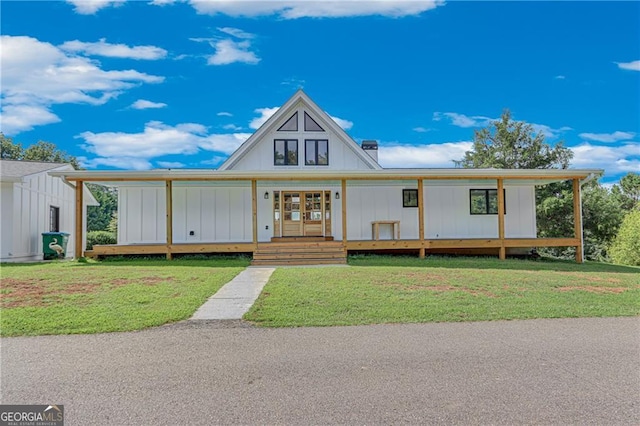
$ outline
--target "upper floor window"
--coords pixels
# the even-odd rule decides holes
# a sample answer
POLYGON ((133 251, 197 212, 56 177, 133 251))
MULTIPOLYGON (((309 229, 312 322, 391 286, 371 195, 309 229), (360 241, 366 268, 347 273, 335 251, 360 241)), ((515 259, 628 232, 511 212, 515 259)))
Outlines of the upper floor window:
MULTIPOLYGON (((497 189, 470 189, 470 214, 477 215, 498 214, 498 202, 497 189)), ((506 215, 506 198, 505 196, 504 213, 506 215)), ((503 194, 507 194, 504 191, 503 194)))
POLYGON ((278 127, 278 131, 298 131, 298 112, 296 111, 279 129, 278 127))
POLYGON ((305 165, 329 165, 328 156, 328 140, 318 140, 306 139, 305 142, 305 165))
POLYGON ((314 119, 305 112, 304 115, 304 130, 306 131, 319 132, 323 132, 324 130, 314 119))
POLYGON ((298 139, 275 139, 274 142, 274 165, 298 165, 298 139))

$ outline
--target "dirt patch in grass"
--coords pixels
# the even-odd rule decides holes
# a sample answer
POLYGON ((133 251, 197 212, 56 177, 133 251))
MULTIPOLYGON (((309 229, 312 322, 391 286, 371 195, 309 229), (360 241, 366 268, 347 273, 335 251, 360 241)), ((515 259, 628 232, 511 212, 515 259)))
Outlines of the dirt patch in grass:
POLYGON ((560 287, 556 289, 562 292, 575 291, 586 291, 591 293, 602 294, 619 294, 631 289, 627 288, 621 287, 592 286, 572 286, 570 287, 560 287))
POLYGON ((0 295, 0 308, 31 307, 38 307, 50 305, 59 301, 63 295, 79 295, 95 293, 99 291, 105 286, 109 288, 119 287, 137 283, 150 286, 156 285, 160 283, 170 281, 174 277, 143 277, 136 279, 123 278, 113 279, 109 281, 99 280, 88 280, 81 282, 71 282, 64 284, 55 283, 45 279, 22 279, 6 278, 1 280, 1 286, 4 291, 0 295))

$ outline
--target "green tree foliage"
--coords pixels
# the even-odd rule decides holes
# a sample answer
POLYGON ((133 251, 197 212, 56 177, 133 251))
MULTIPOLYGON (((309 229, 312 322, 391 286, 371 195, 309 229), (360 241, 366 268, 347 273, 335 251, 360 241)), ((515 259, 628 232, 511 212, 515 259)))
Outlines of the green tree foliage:
POLYGON ((1 150, 1 159, 17 160, 36 161, 62 163, 70 163, 76 170, 80 169, 80 165, 75 157, 60 150, 52 143, 43 141, 39 141, 25 149, 18 143, 14 143, 12 139, 4 136, 4 134, 0 134, 1 150))
POLYGON ((86 184, 100 205, 98 206, 89 206, 87 209, 87 231, 104 231, 109 230, 109 225, 113 215, 117 210, 117 192, 115 189, 95 184, 86 184))
MULTIPOLYGON (((465 157, 456 164, 466 168, 544 169, 555 168, 565 169, 569 167, 573 153, 560 142, 552 147, 545 142, 544 135, 535 132, 530 124, 514 121, 509 111, 505 110, 500 120, 492 123, 488 128, 475 131, 473 148, 465 153, 465 157)), ((584 240, 585 258, 595 260, 603 260, 607 258, 607 248, 619 228, 623 215, 620 202, 605 188, 594 180, 583 186, 582 197, 584 240)), ((537 225, 539 238, 570 237, 574 234, 573 196, 572 183, 568 181, 536 187, 537 225)), ((543 248, 540 253, 563 258, 573 257, 576 249, 552 248, 543 248)))
POLYGON ((464 159, 454 162, 459 166, 466 168, 530 169, 567 168, 572 157, 572 151, 564 147, 562 141, 552 147, 545 142, 544 137, 541 133, 535 133, 533 127, 525 122, 514 121, 508 109, 503 112, 500 120, 494 122, 487 128, 475 131, 472 151, 466 151, 464 159))
POLYGON ((636 210, 627 214, 623 221, 618 233, 611 247, 610 252, 611 258, 614 263, 635 266, 640 266, 640 210, 636 210))
POLYGON ((91 231, 87 233, 87 245, 86 250, 92 250, 94 245, 103 245, 116 244, 117 242, 116 236, 113 233, 105 231, 91 231))
POLYGON ((630 172, 620 180, 619 184, 612 187, 612 192, 615 197, 619 199, 621 206, 624 210, 629 211, 636 209, 640 209, 640 175, 636 173, 630 172))

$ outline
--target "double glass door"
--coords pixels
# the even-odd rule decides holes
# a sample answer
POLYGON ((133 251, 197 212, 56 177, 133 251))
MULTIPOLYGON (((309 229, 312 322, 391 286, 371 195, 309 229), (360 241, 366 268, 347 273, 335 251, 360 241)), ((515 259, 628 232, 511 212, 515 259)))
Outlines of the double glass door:
POLYGON ((274 236, 279 237, 314 236, 331 236, 331 191, 301 191, 297 192, 291 191, 274 191, 274 236))

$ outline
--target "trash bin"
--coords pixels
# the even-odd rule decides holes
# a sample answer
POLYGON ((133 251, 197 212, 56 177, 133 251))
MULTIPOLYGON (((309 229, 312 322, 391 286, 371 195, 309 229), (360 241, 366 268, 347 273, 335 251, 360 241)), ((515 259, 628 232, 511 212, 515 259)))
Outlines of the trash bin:
POLYGON ((42 234, 43 242, 43 259, 46 260, 64 258, 66 255, 67 245, 69 237, 69 233, 59 232, 47 232, 42 234))

